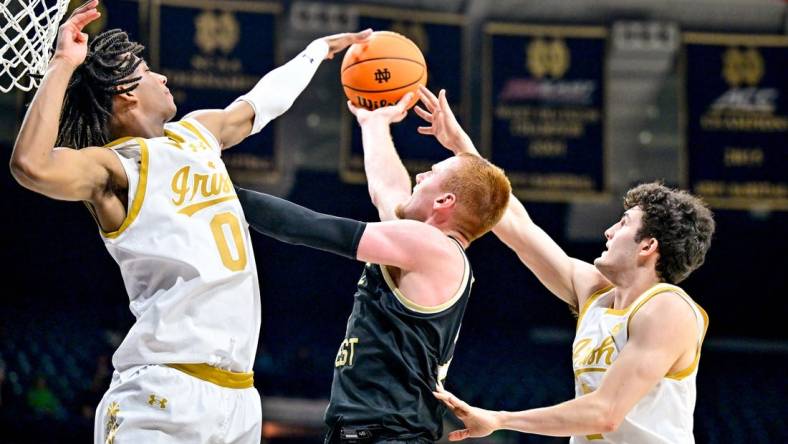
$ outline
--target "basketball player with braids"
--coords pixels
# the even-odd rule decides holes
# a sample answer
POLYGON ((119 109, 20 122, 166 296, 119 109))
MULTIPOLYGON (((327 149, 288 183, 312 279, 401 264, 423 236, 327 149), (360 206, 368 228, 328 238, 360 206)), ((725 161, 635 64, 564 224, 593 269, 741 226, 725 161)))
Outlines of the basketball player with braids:
MULTIPOLYGON (((576 399, 552 406, 517 412, 496 412, 472 407, 442 389, 435 394, 464 422, 466 428, 449 434, 451 441, 485 436, 500 428, 542 435, 572 436, 571 442, 661 444, 693 442, 693 413, 696 395, 695 381, 702 343, 708 323, 706 313, 677 285, 703 263, 715 228, 712 214, 702 201, 686 192, 670 189, 658 183, 648 183, 631 188, 624 197, 624 215, 605 232, 606 250, 591 264, 570 257, 541 229, 532 221, 521 202, 512 195, 505 215, 492 231, 516 253, 521 260, 549 290, 579 312, 572 357, 575 377, 576 399)), ((419 128, 419 133, 435 136, 442 145, 458 155, 479 154, 454 117, 442 90, 438 97, 422 87, 420 99, 427 109, 417 108, 416 112, 430 124, 419 128)))
POLYGON ((259 394, 254 390, 252 369, 260 327, 259 284, 244 214, 220 156, 221 151, 260 131, 269 121, 286 111, 307 85, 321 62, 353 43, 365 40, 370 32, 330 36, 316 40, 291 61, 265 75, 254 88, 224 109, 195 111, 176 123, 168 123, 177 111, 164 76, 151 71, 140 55, 143 48, 118 29, 104 33, 90 40, 81 30, 98 17, 97 0, 92 0, 79 7, 60 28, 55 53, 27 113, 13 150, 10 167, 14 176, 25 187, 55 199, 85 202, 95 217, 103 241, 120 268, 136 321, 112 358, 116 373, 98 408, 94 438, 96 443, 207 442, 259 443, 261 438, 261 410, 259 394))
POLYGON ((353 308, 335 360, 330 402, 324 418, 330 429, 325 443, 434 442, 441 437, 444 408, 431 392, 441 386, 447 375, 474 277, 464 251, 472 241, 489 231, 503 214, 512 188, 501 170, 478 156, 460 155, 435 164, 430 170, 416 176, 416 185, 411 189, 410 178, 395 150, 388 126, 405 118, 405 105, 412 98, 406 95, 397 105, 380 108, 372 112, 349 105, 362 127, 365 162, 370 194, 382 221, 367 223, 320 214, 273 196, 240 189, 238 194, 250 224, 256 230, 282 241, 324 250, 355 260, 367 262, 356 289, 353 308))

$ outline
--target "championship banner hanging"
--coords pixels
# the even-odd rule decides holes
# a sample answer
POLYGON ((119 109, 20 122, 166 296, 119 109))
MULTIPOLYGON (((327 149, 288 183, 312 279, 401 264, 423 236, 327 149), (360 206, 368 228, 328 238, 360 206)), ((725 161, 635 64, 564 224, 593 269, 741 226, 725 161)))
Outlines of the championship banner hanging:
POLYGON ((607 30, 601 27, 525 25, 502 23, 488 23, 484 29, 482 69, 483 82, 482 149, 487 157, 506 171, 517 194, 530 200, 573 201, 606 196, 608 188, 604 126, 604 80, 607 38, 607 30))
POLYGON ((714 207, 737 209, 765 209, 788 210, 788 175, 785 170, 788 159, 788 41, 787 36, 686 33, 683 37, 684 45, 684 63, 686 78, 685 96, 687 121, 686 140, 687 183, 692 191, 700 195, 714 207))
MULTIPOLYGON (((168 85, 178 107, 179 118, 194 110, 226 107, 241 95, 247 92, 268 72, 277 66, 278 40, 277 25, 281 7, 278 3, 250 2, 231 0, 214 1, 204 0, 153 0, 151 11, 151 64, 168 78, 168 85)), ((281 172, 275 134, 276 122, 272 122, 260 133, 223 153, 223 159, 235 182, 242 184, 266 183, 277 181, 281 172)))

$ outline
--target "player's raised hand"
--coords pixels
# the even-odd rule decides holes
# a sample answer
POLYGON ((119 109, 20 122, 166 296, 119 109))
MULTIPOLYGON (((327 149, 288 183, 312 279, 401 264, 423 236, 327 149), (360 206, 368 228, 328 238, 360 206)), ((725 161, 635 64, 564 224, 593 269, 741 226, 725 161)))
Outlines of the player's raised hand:
POLYGON ((76 67, 83 63, 86 57, 88 48, 88 35, 82 32, 83 28, 96 19, 101 15, 97 8, 99 0, 89 0, 74 10, 69 18, 59 27, 56 49, 53 58, 58 58, 64 60, 71 66, 76 67))
POLYGON ((363 125, 374 120, 381 120, 388 124, 395 123, 402 121, 407 114, 407 106, 415 95, 411 92, 406 94, 395 104, 378 108, 373 111, 357 107, 350 101, 347 102, 349 110, 355 115, 360 125, 363 125))
POLYGON ((357 43, 364 43, 369 39, 373 31, 369 29, 354 33, 342 33, 324 37, 324 40, 329 44, 329 51, 325 59, 332 59, 335 54, 342 51, 351 45, 357 43))
POLYGON ((456 153, 463 131, 451 109, 446 98, 446 91, 441 89, 437 98, 427 87, 421 86, 419 89, 419 98, 425 109, 417 105, 414 109, 417 115, 430 124, 430 126, 423 126, 416 128, 420 134, 433 136, 446 148, 456 153))
POLYGON ((450 441, 456 441, 463 440, 467 438, 477 438, 487 436, 500 428, 500 422, 497 417, 498 413, 470 406, 449 392, 439 387, 437 392, 433 392, 434 396, 440 400, 453 412, 456 417, 462 421, 466 428, 451 432, 448 436, 450 441))

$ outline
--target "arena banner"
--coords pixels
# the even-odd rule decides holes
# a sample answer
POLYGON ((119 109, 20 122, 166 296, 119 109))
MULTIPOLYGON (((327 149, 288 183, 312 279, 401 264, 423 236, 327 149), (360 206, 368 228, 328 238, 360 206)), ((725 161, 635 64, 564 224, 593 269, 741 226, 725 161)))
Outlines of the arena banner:
POLYGON ((552 26, 498 23, 488 23, 484 26, 482 69, 482 150, 487 157, 506 170, 516 193, 526 199, 552 201, 573 201, 605 198, 608 192, 607 153, 604 125, 605 107, 604 100, 607 29, 600 27, 576 26, 552 26))
MULTIPOLYGON (((260 78, 279 64, 277 28, 282 8, 278 3, 225 0, 152 0, 151 13, 151 59, 153 67, 168 78, 168 85, 178 106, 178 118, 198 109, 223 108, 251 89, 260 78)), ((223 159, 235 182, 242 184, 270 183, 278 180, 281 173, 281 161, 275 141, 276 122, 272 122, 260 133, 223 153, 223 159)))
POLYGON ((685 76, 686 139, 685 143, 686 179, 690 189, 702 196, 714 207, 736 209, 765 209, 788 210, 788 174, 785 170, 788 156, 788 37, 775 35, 756 35, 685 33, 683 61, 685 76))
MULTIPOLYGON (((464 17, 454 14, 370 6, 351 6, 352 14, 358 17, 358 30, 370 28, 376 31, 393 31, 408 37, 421 49, 426 61, 428 72, 427 87, 436 93, 442 88, 446 90, 450 105, 461 122, 465 121, 465 104, 470 101, 465 83, 467 69, 463 56, 464 17)), ((412 110, 405 120, 391 126, 392 136, 402 161, 411 174, 429 170, 432 165, 452 155, 432 137, 418 134, 417 127, 425 124, 412 110)), ((343 181, 350 183, 365 183, 361 131, 353 115, 349 112, 343 100, 341 107, 340 175, 343 181)))

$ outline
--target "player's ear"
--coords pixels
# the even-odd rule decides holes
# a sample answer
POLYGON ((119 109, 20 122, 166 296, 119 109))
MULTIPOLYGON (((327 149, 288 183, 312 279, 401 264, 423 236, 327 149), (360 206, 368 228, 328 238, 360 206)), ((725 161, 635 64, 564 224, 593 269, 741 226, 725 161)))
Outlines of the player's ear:
POLYGON ((435 198, 433 206, 434 209, 449 208, 453 207, 456 203, 456 196, 452 193, 444 193, 435 198))
POLYGON ((658 251, 659 243, 657 239, 652 237, 653 238, 644 238, 640 243, 640 253, 645 256, 659 252, 658 251))
POLYGON ((135 91, 125 92, 127 93, 117 94, 113 97, 114 102, 113 107, 117 111, 134 107, 138 105, 139 101, 139 97, 135 91))

